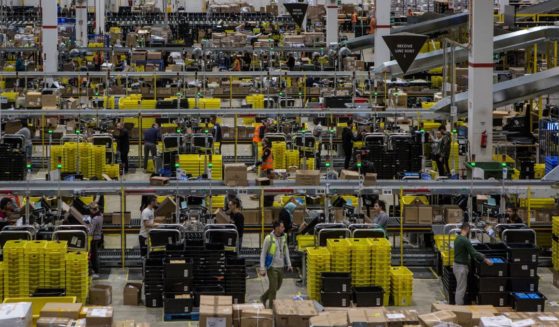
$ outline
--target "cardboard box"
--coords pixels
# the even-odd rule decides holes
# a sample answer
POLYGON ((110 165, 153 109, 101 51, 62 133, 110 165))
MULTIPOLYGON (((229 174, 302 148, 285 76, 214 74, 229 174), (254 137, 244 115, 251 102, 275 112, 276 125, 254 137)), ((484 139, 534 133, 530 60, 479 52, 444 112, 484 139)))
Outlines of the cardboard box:
POLYGON ((305 214, 305 209, 303 208, 297 208, 293 213, 293 223, 299 225, 300 225, 304 222, 305 214))
POLYGON ((418 325, 419 321, 417 311, 413 310, 393 310, 385 312, 385 316, 388 322, 388 327, 399 327, 407 325, 418 325))
POLYGON ((40 317, 54 317, 74 319, 79 319, 80 312, 82 307, 82 303, 59 303, 49 302, 44 305, 40 312, 40 317))
POLYGON ((42 95, 40 92, 29 91, 26 93, 25 100, 25 106, 28 108, 39 108, 41 107, 41 103, 42 95))
POLYGON ((113 319, 113 308, 106 306, 104 307, 95 307, 88 310, 86 317, 86 323, 87 327, 112 327, 113 319))
POLYGON ((559 326, 559 315, 554 312, 510 312, 504 313, 502 314, 509 319, 514 323, 515 322, 526 320, 531 320, 535 323, 530 326, 559 326))
POLYGON ((229 224, 231 220, 229 216, 221 209, 219 209, 214 212, 215 216, 215 220, 217 224, 229 224))
POLYGON ((450 311, 437 311, 437 312, 420 315, 418 316, 419 320, 423 326, 429 326, 429 327, 438 325, 442 322, 450 322, 455 323, 456 321, 456 314, 450 311))
POLYGON ((305 301, 283 300, 275 300, 273 306, 274 306, 275 320, 275 327, 308 327, 310 318, 318 314, 314 306, 313 301, 305 301))
POLYGON ((247 309, 242 311, 241 318, 241 327, 273 327, 273 311, 270 309, 247 309))
POLYGON ((47 110, 52 109, 57 109, 58 107, 58 96, 54 94, 50 94, 46 95, 41 95, 41 104, 42 108, 47 110))
POLYGON ((343 222, 345 219, 344 213, 344 209, 342 208, 332 208, 333 215, 336 222, 343 222))
POLYGON ((408 205, 404 207, 403 219, 404 217, 404 224, 418 224, 419 220, 418 214, 419 216, 418 206, 412 205, 408 205))
POLYGON ((459 208, 460 207, 453 205, 449 205, 451 206, 445 206, 443 207, 444 213, 444 218, 446 223, 460 223, 462 222, 464 217, 463 212, 463 210, 459 208))
POLYGON ((68 325, 72 320, 68 318, 45 317, 40 317, 37 321, 37 327, 67 327, 68 325))
POLYGON ((236 327, 240 327, 241 325, 241 317, 243 310, 261 310, 265 309, 264 305, 261 303, 248 303, 244 304, 233 304, 233 326, 236 327))
MULTIPOLYGON (((480 320, 480 327, 494 327, 511 326, 511 320, 505 316, 500 316, 486 317, 482 317, 480 320)), ((526 325, 531 327, 531 324, 526 325)))
POLYGON ((356 323, 366 323, 368 327, 387 327, 387 321, 385 315, 386 310, 383 308, 362 308, 360 309, 352 309, 348 310, 348 321, 350 326, 356 323))
POLYGON ((162 51, 148 51, 147 54, 147 60, 161 60, 162 57, 161 52, 162 51))
POLYGON ((227 327, 232 326, 232 305, 223 305, 219 306, 200 304, 199 313, 199 327, 227 327))
POLYGON ((141 297, 143 284, 140 282, 129 282, 124 286, 123 293, 123 304, 126 305, 132 305, 137 306, 141 304, 141 297))
POLYGON ((360 175, 358 172, 350 170, 347 170, 343 169, 342 171, 341 169, 340 179, 343 180, 358 180, 360 179, 360 175))
MULTIPOLYGON (((133 62, 137 61, 141 61, 146 60, 146 52, 144 51, 134 51, 132 52, 131 61, 133 62)), ((127 36, 127 44, 128 42, 128 34, 127 36)))
POLYGON ((417 207, 418 213, 418 224, 425 224, 429 225, 433 223, 433 211, 431 206, 419 206, 417 207))
POLYGON ((150 185, 155 186, 163 186, 168 184, 170 179, 171 178, 165 177, 155 176, 150 178, 150 185))
POLYGON ((113 325, 113 327, 136 327, 136 324, 134 320, 125 320, 123 321, 115 321, 113 325))
POLYGON ((248 186, 247 168, 245 164, 241 163, 231 163, 229 164, 224 164, 224 182, 226 186, 233 186, 231 187, 240 186, 248 186))
POLYGON ((465 327, 474 326, 478 325, 481 317, 487 317, 492 316, 499 313, 493 306, 489 305, 473 305, 467 306, 451 305, 439 303, 433 303, 431 309, 432 312, 441 311, 452 311, 456 316, 456 323, 460 325, 465 327))
POLYGON ((76 320, 71 320, 67 327, 86 327, 86 319, 84 318, 76 320))
POLYGON ((375 173, 366 173, 363 185, 366 186, 372 186, 376 184, 377 182, 377 174, 375 173))
POLYGON ((320 184, 320 171, 316 170, 297 170, 296 173, 296 185, 303 186, 319 186, 320 184))
POLYGON ((170 218, 176 211, 176 204, 174 200, 168 197, 156 208, 154 215, 158 217, 163 217, 170 218))
POLYGON ((259 209, 244 209, 242 212, 244 216, 245 220, 244 221, 245 225, 260 225, 261 223, 261 210, 259 209))
POLYGON ((18 303, 8 303, 0 304, 0 326, 19 327, 31 327, 33 323, 31 303, 29 302, 20 302, 18 303))
POLYGON ((219 296, 201 295, 200 298, 200 305, 211 306, 225 306, 232 305, 233 303, 232 296, 219 296))
POLYGON ((89 290, 89 304, 92 305, 107 306, 112 304, 112 286, 108 285, 101 284, 97 284, 91 286, 89 290))
POLYGON ((316 316, 310 318, 310 326, 317 327, 348 327, 348 315, 347 311, 330 311, 328 312, 323 312, 316 316))
MULTIPOLYGON (((111 221, 113 225, 121 225, 122 219, 122 213, 120 212, 114 212, 112 215, 112 221, 111 221)), ((124 212, 124 223, 125 225, 129 225, 131 221, 131 212, 127 212, 124 212)))

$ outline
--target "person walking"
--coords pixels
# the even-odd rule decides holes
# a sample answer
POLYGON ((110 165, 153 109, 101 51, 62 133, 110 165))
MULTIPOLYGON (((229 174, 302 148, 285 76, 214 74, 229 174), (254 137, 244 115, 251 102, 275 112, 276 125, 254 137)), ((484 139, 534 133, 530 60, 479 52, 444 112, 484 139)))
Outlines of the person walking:
POLYGON ((385 232, 386 234, 386 225, 387 227, 389 221, 389 217, 387 213, 386 212, 386 206, 385 202, 381 200, 377 200, 374 204, 373 207, 373 211, 375 214, 375 219, 374 217, 373 223, 379 225, 385 232))
POLYGON ((33 147, 32 140, 32 134, 30 130, 28 125, 27 120, 23 119, 21 122, 22 127, 15 133, 18 135, 22 135, 24 138, 24 147, 26 155, 27 160, 31 160, 32 156, 33 147))
POLYGON ((103 216, 100 210, 99 206, 96 202, 92 202, 89 206, 90 214, 91 219, 88 228, 88 235, 93 237, 90 246, 90 250, 91 256, 90 258, 92 271, 94 276, 100 274, 99 263, 99 258, 98 253, 99 249, 103 247, 103 216))
POLYGON ((493 262, 485 257, 485 256, 474 249, 469 239, 470 227, 469 223, 466 222, 461 225, 459 234, 454 241, 454 259, 453 272, 457 282, 457 285, 455 293, 455 305, 464 305, 464 298, 467 288, 469 270, 469 266, 472 259, 480 262, 482 261, 489 266, 493 265, 493 262))
POLYGON ((149 158, 153 159, 157 154, 157 141, 161 140, 161 136, 159 126, 157 123, 154 123, 151 128, 147 129, 144 133, 144 155, 143 166, 144 170, 147 170, 147 164, 149 158))
POLYGON ((239 199, 236 197, 229 201, 228 205, 228 209, 231 222, 235 225, 238 233, 238 238, 239 250, 242 246, 242 243, 244 231, 244 216, 241 211, 241 204, 239 199))
POLYGON ((159 224, 155 222, 155 218, 154 214, 155 208, 157 204, 157 198, 154 196, 150 196, 148 200, 147 206, 142 210, 141 217, 141 224, 139 236, 139 241, 141 253, 141 256, 144 257, 147 255, 147 242, 149 231, 153 228, 158 226, 159 224))
POLYGON ((117 123, 117 130, 114 136, 117 141, 117 150, 120 154, 121 162, 123 166, 124 173, 128 173, 129 169, 128 156, 130 145, 130 139, 128 130, 124 126, 122 122, 117 123))
POLYGON ((439 148, 438 153, 437 167, 439 171, 439 176, 449 176, 450 174, 449 162, 451 146, 451 141, 450 134, 446 131, 446 127, 442 124, 438 129, 437 137, 439 140, 438 144, 439 148))
POLYGON ((350 121, 348 121, 347 126, 343 128, 342 133, 342 146, 344 153, 345 158, 344 165, 344 169, 349 169, 353 151, 353 142, 357 140, 358 139, 354 136, 352 128, 353 128, 353 123, 350 119, 350 121))
POLYGON ((260 276, 268 276, 269 285, 268 290, 259 298, 266 308, 266 302, 269 302, 269 308, 273 308, 273 301, 275 300, 277 292, 281 287, 283 279, 283 271, 287 265, 287 271, 293 271, 290 258, 286 235, 284 234, 285 228, 282 222, 278 221, 273 221, 273 231, 265 237, 260 258, 260 276))
POLYGON ((219 142, 219 152, 221 155, 221 145, 223 137, 221 125, 217 122, 217 118, 216 116, 212 116, 210 121, 213 126, 212 129, 212 135, 214 144, 219 142))
POLYGON ((271 175, 272 175, 274 162, 273 164, 273 155, 271 147, 271 143, 269 139, 265 138, 262 141, 263 146, 263 150, 261 160, 258 164, 262 165, 261 166, 261 171, 262 175, 267 177, 271 175))

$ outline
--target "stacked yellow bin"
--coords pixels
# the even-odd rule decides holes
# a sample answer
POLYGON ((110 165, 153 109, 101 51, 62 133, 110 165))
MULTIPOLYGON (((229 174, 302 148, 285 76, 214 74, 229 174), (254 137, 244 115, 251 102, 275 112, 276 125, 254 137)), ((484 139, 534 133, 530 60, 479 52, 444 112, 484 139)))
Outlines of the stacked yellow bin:
MULTIPOLYGON (((212 180, 222 180, 223 178, 223 159, 222 155, 215 155, 215 154, 211 156, 211 160, 207 161, 212 164, 212 170, 211 172, 212 180)), ((202 155, 202 159, 201 163, 202 165, 204 164, 203 157, 202 155)))
POLYGON ((26 241, 19 241, 11 240, 6 242, 3 249, 4 263, 4 297, 29 297, 29 270, 25 258, 25 249, 26 241))
MULTIPOLYGON (((313 158, 306 158, 306 169, 309 170, 314 170, 315 168, 315 159, 313 158)), ((301 158, 299 167, 302 169, 304 165, 303 165, 305 158, 301 158)))
POLYGON ((286 169, 286 155, 287 149, 286 142, 272 142, 272 146, 273 164, 274 169, 286 169))
POLYGON ((372 259, 370 242, 366 239, 351 238, 349 240, 350 244, 351 258, 351 263, 352 285, 358 287, 371 286, 371 259, 372 259))
POLYGON ((330 272, 330 261, 331 257, 330 253, 326 247, 316 247, 314 248, 307 248, 307 290, 309 298, 313 300, 320 300, 321 282, 321 272, 330 272))
POLYGON ((88 252, 70 252, 66 254, 66 290, 67 296, 76 296, 79 303, 86 303, 87 299, 89 285, 88 264, 88 252))
POLYGON ((434 238, 436 247, 440 253, 442 261, 444 266, 452 266, 454 261, 454 250, 452 245, 457 235, 435 235, 434 238))
MULTIPOLYGON (((211 205, 212 209, 217 209, 226 207, 225 206, 225 195, 215 195, 211 196, 211 205)), ((210 196, 206 197, 206 204, 209 205, 210 201, 210 196)))
POLYGON ((391 244, 386 238, 375 238, 373 239, 368 239, 371 245, 371 249, 372 257, 371 261, 372 285, 382 287, 384 291, 384 305, 388 304, 389 299, 390 279, 391 257, 391 244))
POLYGON ((302 235, 300 234, 296 236, 297 246, 298 251, 305 251, 303 250, 310 247, 314 247, 315 242, 315 238, 314 235, 302 235))
POLYGON ((354 207, 358 207, 358 197, 353 195, 341 195, 342 199, 346 202, 346 205, 349 205, 354 207))
POLYGON ((348 239, 327 239, 327 247, 331 255, 331 272, 351 272, 351 255, 350 248, 351 244, 348 239))
POLYGON ((536 179, 540 179, 544 177, 545 175, 545 164, 535 164, 534 168, 535 172, 534 177, 536 179))
POLYGON ((554 270, 559 271, 559 216, 553 216, 552 219, 552 261, 554 270))
POLYGON ((66 288, 65 271, 66 267, 65 266, 66 254, 68 249, 67 242, 53 241, 49 241, 45 247, 44 267, 45 267, 43 288, 66 288))
POLYGON ((180 167, 187 172, 187 173, 192 174, 193 177, 199 177, 201 174, 199 160, 199 155, 197 154, 181 154, 180 156, 179 154, 179 159, 180 167))
POLYGON ((391 283, 391 292, 395 307, 396 306, 407 306, 411 305, 412 294, 413 290, 413 273, 406 267, 400 266, 402 267, 392 267, 390 271, 391 283))
POLYGON ((103 173, 107 175, 111 178, 119 178, 120 166, 119 164, 105 164, 103 167, 103 173))
POLYGON ((90 143, 84 143, 68 142, 63 145, 53 145, 51 148, 51 168, 56 169, 58 162, 58 158, 61 158, 62 169, 61 170, 62 173, 77 173, 78 157, 79 159, 79 171, 84 177, 89 178, 96 177, 101 180, 106 163, 106 154, 104 146, 98 145, 94 145, 90 143))
POLYGON ((4 297, 4 266, 3 262, 0 262, 0 301, 3 301, 4 297))
POLYGON ((179 163, 181 168, 194 177, 198 177, 202 175, 205 171, 204 164, 212 164, 212 180, 223 180, 223 159, 222 155, 217 155, 207 156, 195 154, 180 154, 179 157, 179 163))
POLYGON ((37 288, 41 288, 44 283, 45 264, 44 259, 44 254, 48 241, 30 241, 26 243, 25 252, 25 258, 29 271, 29 289, 32 294, 37 288))
POLYGON ((299 151, 295 149, 291 149, 286 151, 286 166, 288 167, 299 166, 299 151))
POLYGON ((530 198, 528 201, 528 199, 520 199, 520 207, 525 208, 529 207, 528 206, 528 202, 529 200, 530 207, 532 209, 544 209, 551 208, 555 207, 555 199, 553 198, 530 198))
POLYGON ((246 96, 246 103, 253 106, 251 107, 255 109, 260 109, 264 108, 264 95, 262 94, 251 94, 253 95, 246 96))

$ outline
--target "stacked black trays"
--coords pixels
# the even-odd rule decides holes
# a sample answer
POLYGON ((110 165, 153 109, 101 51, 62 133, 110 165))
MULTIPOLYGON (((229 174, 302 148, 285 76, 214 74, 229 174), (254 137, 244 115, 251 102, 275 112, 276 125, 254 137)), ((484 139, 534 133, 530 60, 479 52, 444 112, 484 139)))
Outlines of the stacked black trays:
POLYGON ((193 290, 195 297, 194 306, 199 306, 199 298, 200 294, 211 295, 225 295, 225 252, 222 245, 207 244, 206 246, 196 247, 187 246, 185 253, 186 257, 193 258, 194 272, 193 290))
POLYGON ((482 262, 475 261, 474 271, 475 273, 474 277, 476 282, 474 285, 478 305, 492 305, 498 307, 503 307, 508 305, 508 299, 509 295, 507 291, 508 264, 505 258, 497 257, 487 258, 492 261, 494 265, 490 266, 482 262))
POLYGON ((237 258, 236 253, 232 253, 232 255, 226 258, 225 286, 225 294, 233 296, 233 303, 237 304, 240 303, 244 303, 245 299, 246 291, 246 277, 247 279, 245 260, 244 258, 237 258))
POLYGON ((193 272, 193 263, 192 259, 183 257, 182 255, 173 254, 166 258, 164 264, 165 273, 164 296, 164 314, 180 314, 192 312, 193 303, 194 299, 192 294, 193 272))
POLYGON ((321 304, 326 307, 350 307, 352 299, 351 280, 351 273, 347 272, 322 272, 321 277, 322 286, 321 293, 321 304))
POLYGON ((368 287, 353 287, 353 300, 357 307, 378 307, 383 306, 383 297, 384 291, 382 287, 374 286, 368 287))
POLYGON ((164 266, 163 262, 164 260, 163 253, 156 255, 150 252, 150 256, 145 260, 144 269, 144 273, 145 303, 146 307, 163 307, 164 280, 164 266))
POLYGON ((538 294, 539 278, 537 274, 538 259, 538 249, 535 245, 527 243, 507 243, 507 248, 509 264, 509 273, 510 277, 509 284, 509 288, 511 292, 511 304, 513 308, 518 311, 543 311, 543 304, 545 300, 542 295, 535 298, 529 295, 524 299, 524 292, 538 294))

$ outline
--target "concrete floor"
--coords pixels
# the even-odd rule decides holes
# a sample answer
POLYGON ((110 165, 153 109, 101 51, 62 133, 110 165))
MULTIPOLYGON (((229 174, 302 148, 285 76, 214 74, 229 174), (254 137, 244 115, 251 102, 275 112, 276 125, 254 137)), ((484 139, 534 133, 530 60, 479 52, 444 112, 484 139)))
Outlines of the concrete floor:
MULTIPOLYGON (((138 322, 148 322, 153 326, 162 326, 185 325, 184 321, 176 322, 163 322, 162 312, 162 308, 147 308, 143 306, 122 306, 122 289, 127 280, 127 271, 120 269, 113 269, 111 274, 108 280, 103 280, 95 281, 95 283, 108 283, 112 285, 113 289, 113 304, 115 311, 115 320, 135 320, 138 322)), ((430 312, 431 304, 435 302, 445 300, 441 291, 442 285, 439 279, 414 279, 413 305, 405 309, 414 309, 421 313, 425 313, 430 312)), ((559 293, 556 288, 552 285, 552 274, 550 269, 546 268, 540 268, 539 272, 540 278, 540 290, 548 299, 546 306, 546 311, 559 311, 559 293)), ((247 303, 253 302, 257 302, 259 297, 267 287, 267 279, 259 277, 247 280, 247 303)), ((296 279, 286 279, 278 294, 278 298, 289 298, 299 294, 305 294, 305 289, 295 285, 296 279)), ((197 322, 186 322, 189 325, 196 326, 197 322)))

